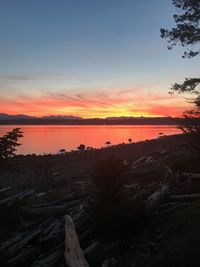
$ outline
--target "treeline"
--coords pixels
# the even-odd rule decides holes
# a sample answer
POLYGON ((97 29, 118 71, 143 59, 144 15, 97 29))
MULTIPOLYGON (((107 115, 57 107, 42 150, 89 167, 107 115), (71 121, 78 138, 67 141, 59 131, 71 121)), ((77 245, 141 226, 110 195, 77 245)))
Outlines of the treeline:
MULTIPOLYGON (((141 118, 119 119, 116 118, 112 119, 97 119, 99 118, 91 119, 78 119, 74 120, 66 119, 58 119, 60 120, 54 119, 43 119, 39 118, 29 119, 18 119, 0 120, 0 125, 176 125, 181 124, 183 123, 185 119, 183 118, 175 118, 161 117, 149 118, 141 117, 141 118)), ((199 122, 198 118, 196 122, 199 122)))

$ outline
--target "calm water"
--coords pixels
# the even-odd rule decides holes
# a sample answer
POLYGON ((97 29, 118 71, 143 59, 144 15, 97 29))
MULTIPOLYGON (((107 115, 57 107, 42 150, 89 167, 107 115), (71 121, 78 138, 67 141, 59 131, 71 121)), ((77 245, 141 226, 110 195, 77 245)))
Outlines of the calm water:
POLYGON ((16 153, 21 154, 30 154, 34 153, 38 154, 49 153, 57 153, 61 149, 65 149, 68 151, 75 149, 82 143, 87 147, 88 146, 96 148, 104 147, 106 141, 110 141, 112 145, 126 142, 124 143, 128 143, 128 139, 131 138, 133 142, 156 138, 159 136, 159 133, 164 133, 162 134, 167 135, 175 134, 181 132, 175 126, 161 125, 128 125, 102 126, 86 126, 88 125, 80 126, 50 125, 40 126, 32 126, 28 125, 22 126, 8 126, 0 125, 0 136, 11 130, 16 127, 20 127, 24 133, 24 137, 20 141, 21 145, 16 153))

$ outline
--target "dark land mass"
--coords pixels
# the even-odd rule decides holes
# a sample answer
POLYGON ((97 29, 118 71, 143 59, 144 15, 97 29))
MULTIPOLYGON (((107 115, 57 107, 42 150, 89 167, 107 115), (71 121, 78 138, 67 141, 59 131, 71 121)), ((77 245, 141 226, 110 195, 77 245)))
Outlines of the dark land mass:
POLYGON ((148 118, 143 117, 139 118, 112 118, 100 119, 96 118, 92 119, 65 119, 61 118, 57 119, 53 118, 18 118, 0 119, 0 125, 175 125, 180 124, 182 123, 184 119, 182 118, 177 118, 171 119, 173 118, 164 117, 148 118))
MULTIPOLYGON (((1 256, 0 266, 57 266, 66 266, 66 261, 70 260, 70 249, 73 249, 73 242, 69 243, 72 248, 67 249, 64 259, 64 240, 68 241, 65 222, 64 215, 69 215, 74 223, 76 232, 84 255, 90 267, 155 267, 159 266, 170 267, 199 266, 200 232, 199 228, 200 220, 200 176, 199 155, 190 148, 190 142, 185 135, 174 135, 147 141, 129 144, 122 144, 105 148, 69 152, 61 154, 37 156, 37 155, 16 156, 0 171, 0 208, 1 212, 0 233, 1 242, 0 247, 1 256), (125 170, 123 177, 123 188, 127 201, 125 206, 120 204, 108 206, 102 206, 101 210, 106 216, 99 221, 97 227, 92 214, 93 206, 93 187, 92 178, 95 174, 94 167, 97 161, 114 156, 119 157, 124 160, 125 170), (111 229, 107 233, 105 229, 111 229)), ((104 174, 109 176, 113 173, 108 169, 104 174)))

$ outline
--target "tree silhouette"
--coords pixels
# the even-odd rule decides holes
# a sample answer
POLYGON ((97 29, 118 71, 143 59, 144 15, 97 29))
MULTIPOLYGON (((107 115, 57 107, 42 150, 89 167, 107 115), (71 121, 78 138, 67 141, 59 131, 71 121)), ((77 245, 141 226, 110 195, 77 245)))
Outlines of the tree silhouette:
POLYGON ((77 148, 78 150, 83 151, 85 150, 85 145, 84 144, 80 144, 77 148))
POLYGON ((188 57, 193 57, 199 54, 200 50, 192 50, 192 46, 193 46, 199 43, 200 39, 200 30, 199 26, 200 14, 200 1, 198 0, 172 0, 172 2, 176 8, 180 11, 179 14, 175 14, 173 17, 176 24, 176 27, 171 29, 171 30, 161 28, 161 37, 164 38, 168 39, 168 49, 172 49, 175 46, 180 43, 183 47, 186 47, 186 51, 184 53, 183 58, 188 57), (188 48, 189 45, 191 49, 188 48))
MULTIPOLYGON (((161 28, 161 37, 168 39, 168 49, 172 49, 176 45, 180 43, 183 47, 186 47, 186 51, 184 53, 183 58, 190 58, 196 56, 200 53, 200 49, 195 51, 192 50, 192 46, 198 47, 200 40, 200 29, 199 25, 200 19, 200 0, 172 0, 172 3, 180 10, 180 14, 174 14, 174 20, 176 24, 176 27, 170 30, 161 28), (187 48, 190 47, 191 49, 187 48)), ((200 108, 200 94, 197 88, 200 83, 200 78, 186 78, 182 84, 175 83, 171 89, 179 93, 183 93, 187 92, 191 93, 195 95, 194 103, 200 108)))
POLYGON ((21 145, 18 141, 19 138, 23 137, 23 133, 20 128, 15 128, 10 132, 9 132, 2 137, 0 139, 0 159, 2 160, 7 159, 15 155, 16 148, 21 145))
MULTIPOLYGON (((187 49, 184 52, 183 58, 190 58, 196 56, 200 54, 200 49, 198 49, 199 44, 200 40, 200 2, 199 0, 172 0, 172 2, 177 9, 179 10, 179 14, 175 14, 173 17, 176 24, 176 27, 170 30, 166 29, 161 29, 161 37, 168 39, 168 49, 171 49, 178 44, 180 44, 187 49), (195 46, 195 50, 191 49, 195 46)), ((184 133, 191 133, 200 136, 200 126, 198 120, 196 120, 200 118, 200 92, 199 88, 200 82, 200 78, 186 78, 182 84, 176 83, 172 86, 170 94, 173 94, 174 92, 181 93, 188 93, 192 96, 189 101, 194 104, 195 104, 195 108, 192 110, 184 112, 185 121, 180 127, 184 133)))
POLYGON ((132 143, 132 139, 130 137, 128 140, 129 143, 132 143))

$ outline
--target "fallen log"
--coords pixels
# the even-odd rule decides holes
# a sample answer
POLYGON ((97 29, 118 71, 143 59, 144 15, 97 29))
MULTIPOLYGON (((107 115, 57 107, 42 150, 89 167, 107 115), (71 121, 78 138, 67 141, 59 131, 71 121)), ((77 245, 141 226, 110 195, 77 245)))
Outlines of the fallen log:
POLYGON ((88 193, 81 193, 83 194, 76 195, 70 194, 70 195, 58 200, 47 203, 42 204, 38 205, 33 205, 32 208, 41 208, 51 206, 55 206, 62 205, 64 203, 68 205, 73 205, 79 201, 80 201, 88 196, 88 193))
MULTIPOLYGON (((21 249, 31 245, 34 241, 38 239, 38 238, 44 230, 46 226, 46 221, 45 221, 42 223, 30 232, 19 233, 18 236, 18 238, 13 240, 14 239, 11 239, 11 243, 7 249, 6 255, 7 254, 10 258, 12 255, 16 255, 21 249)), ((5 249, 5 248, 6 243, 3 248, 2 246, 2 249, 5 249)))
POLYGON ((181 175, 183 178, 194 179, 200 179, 200 173, 190 173, 182 172, 181 175))
POLYGON ((159 190, 155 192, 147 199, 146 204, 146 209, 148 214, 152 213, 156 210, 158 206, 163 200, 167 198, 169 191, 169 186, 167 185, 163 185, 163 187, 159 190))
POLYGON ((0 252, 1 252, 7 249, 17 243, 20 242, 21 238, 22 240, 24 236, 24 234, 20 233, 16 235, 5 241, 0 244, 0 252))
POLYGON ((26 190, 21 192, 20 192, 13 195, 0 201, 0 207, 7 207, 12 205, 17 201, 22 201, 24 198, 29 197, 32 195, 33 195, 34 191, 32 190, 26 190))
POLYGON ((8 187, 0 189, 0 193, 3 193, 8 191, 12 188, 11 187, 8 187))
POLYGON ((11 252, 14 251, 12 252, 19 250, 20 250, 24 247, 31 241, 37 237, 39 236, 42 231, 42 229, 37 229, 37 230, 32 232, 32 233, 26 235, 28 236, 24 237, 22 237, 24 238, 10 248, 11 252))
POLYGON ((49 255, 44 256, 43 258, 34 262, 31 266, 32 267, 50 266, 58 266, 58 264, 62 258, 63 256, 62 251, 61 253, 61 249, 57 250, 49 255))
POLYGON ((175 210, 179 209, 180 208, 186 207, 190 205, 190 203, 186 202, 184 203, 178 204, 169 208, 164 210, 158 213, 160 214, 164 214, 172 212, 175 210))
POLYGON ((65 250, 64 254, 66 263, 68 267, 89 267, 89 266, 84 256, 84 254, 80 246, 78 237, 75 229, 74 224, 71 217, 67 215, 65 217, 65 250))
POLYGON ((185 194, 183 195, 171 195, 169 196, 171 200, 196 200, 200 199, 200 194, 185 194))
POLYGON ((41 237, 40 237, 38 241, 43 242, 48 241, 52 239, 54 239, 63 232, 64 232, 64 226, 62 221, 57 220, 54 222, 55 223, 51 225, 51 229, 49 231, 49 228, 47 233, 47 231, 45 232, 46 231, 42 232, 45 234, 41 237))
POLYGON ((29 214, 35 216, 54 216, 61 215, 65 213, 66 213, 68 206, 66 205, 61 205, 57 206, 49 206, 42 208, 33 208, 32 210, 24 209, 29 214))
POLYGON ((24 208, 21 209, 32 215, 36 216, 34 215, 49 216, 53 216, 65 214, 68 209, 73 208, 77 206, 81 205, 81 203, 82 199, 78 199, 69 202, 65 204, 59 205, 47 206, 35 208, 32 208, 31 210, 24 208))
POLYGON ((153 158, 150 156, 146 156, 142 157, 136 160, 131 164, 131 168, 132 170, 137 168, 141 166, 142 164, 142 166, 149 163, 153 161, 153 158))
POLYGON ((14 257, 13 257, 7 261, 8 266, 27 266, 30 261, 31 258, 31 260, 35 258, 36 250, 38 249, 34 248, 28 248, 26 249, 21 251, 14 257))

